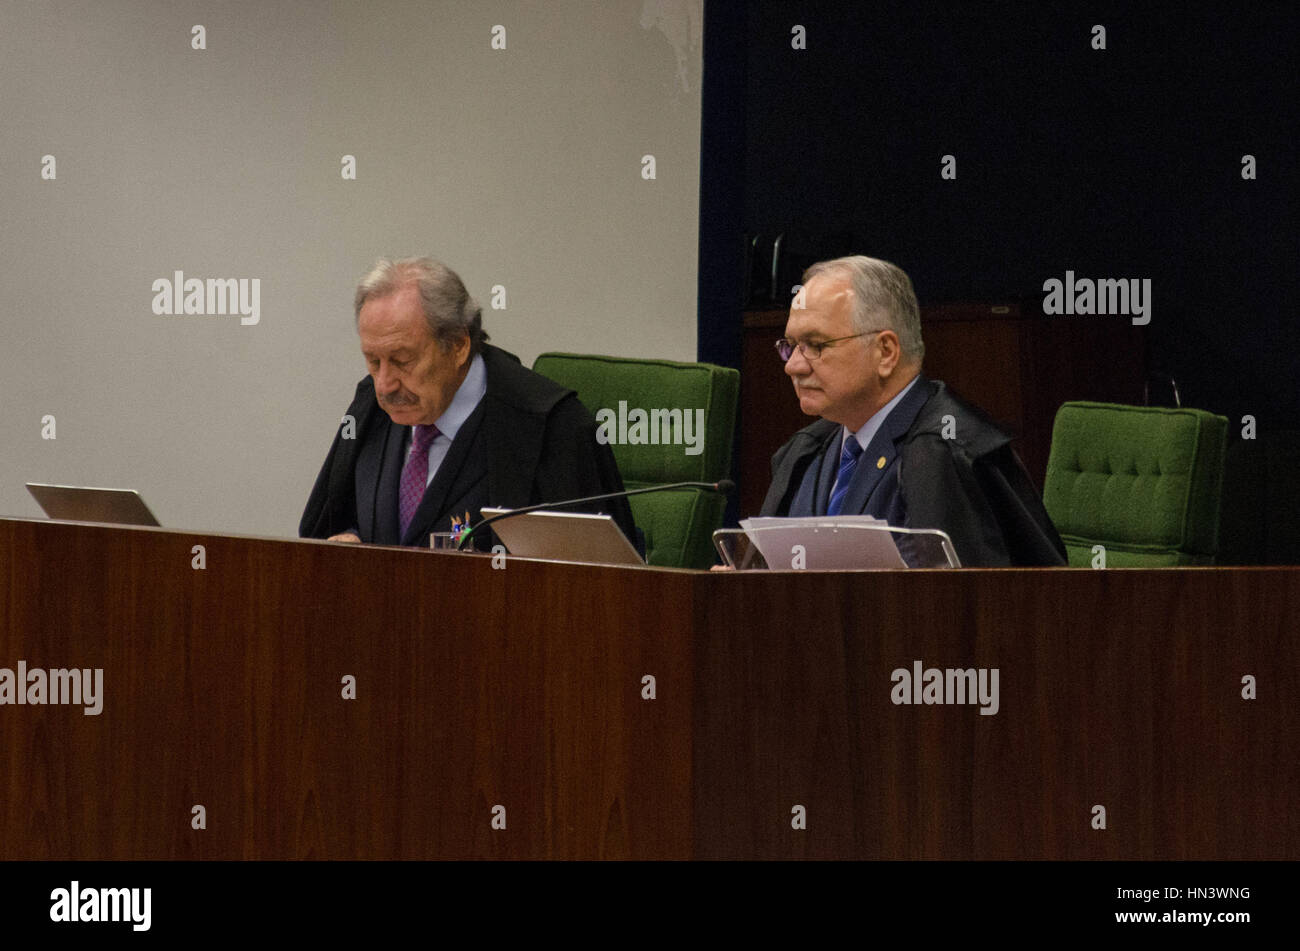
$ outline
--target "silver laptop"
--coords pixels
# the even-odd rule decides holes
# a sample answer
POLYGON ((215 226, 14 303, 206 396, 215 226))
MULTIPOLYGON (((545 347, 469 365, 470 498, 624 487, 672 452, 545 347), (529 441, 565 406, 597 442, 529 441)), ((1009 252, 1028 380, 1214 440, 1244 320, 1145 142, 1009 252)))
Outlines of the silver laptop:
MULTIPOLYGON (((531 558, 613 565, 645 565, 643 560, 612 518, 608 515, 565 512, 539 511, 503 519, 488 526, 501 539, 510 554, 531 558)), ((511 511, 507 509, 485 507, 480 511, 485 518, 511 511)))
POLYGON ((51 519, 160 527, 159 522, 135 490, 69 486, 27 483, 26 487, 44 511, 51 519))

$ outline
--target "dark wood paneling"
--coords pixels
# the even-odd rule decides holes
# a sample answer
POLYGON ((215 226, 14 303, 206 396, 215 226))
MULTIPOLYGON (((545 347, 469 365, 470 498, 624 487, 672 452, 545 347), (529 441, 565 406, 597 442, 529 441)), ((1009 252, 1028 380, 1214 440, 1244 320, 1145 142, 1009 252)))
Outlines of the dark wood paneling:
POLYGON ((965 570, 864 573, 742 573, 723 576, 710 597, 707 627, 697 637, 695 846, 701 858, 1030 859, 1282 859, 1300 855, 1300 816, 1291 804, 1299 783, 1300 663, 1284 606, 1300 599, 1300 570, 1220 569, 1091 571, 1086 569, 965 570), (917 660, 934 667, 998 667, 1000 711, 983 717, 974 706, 893 705, 891 672, 917 660), (807 832, 791 830, 791 808, 798 803, 808 810, 807 832), (1245 673, 1260 678, 1259 700, 1240 698, 1245 673), (1091 829, 1092 806, 1106 807, 1107 829, 1091 829))
POLYGON ((0 564, 4 581, 0 666, 104 667, 106 699, 100 717, 62 706, 0 706, 0 859, 686 857, 689 852, 691 574, 514 561, 495 571, 485 557, 0 519, 0 564), (649 672, 665 683, 658 701, 640 700, 640 678, 649 672), (190 830, 190 810, 195 803, 207 807, 208 830, 190 830), (507 831, 490 829, 490 808, 506 805, 507 831), (191 569, 191 545, 206 545, 207 569, 191 569), (357 677, 357 700, 341 700, 341 677, 357 677), (640 611, 643 604, 684 605, 686 610, 640 611))
POLYGON ((139 529, 0 519, 0 667, 104 667, 104 714, 93 718, 75 707, 0 706, 0 859, 603 858, 1295 859, 1300 856, 1299 661, 1288 605, 1300 603, 1300 568, 1235 568, 1152 570, 1021 569, 940 571, 719 573, 565 565, 513 559, 497 571, 488 557, 139 529), (917 660, 934 667, 998 667, 1000 708, 893 705, 891 671, 917 660), (339 699, 344 674, 358 677, 358 699, 339 699), (206 806, 208 829, 190 829, 190 807, 206 806), (491 830, 490 808, 506 805, 508 829, 491 830), (1258 678, 1258 700, 1241 699, 1241 677, 1258 678), (1089 827, 1094 804, 1107 807, 1107 830, 1089 827), (790 828, 792 806, 807 808, 807 831, 790 828), (656 677, 657 699, 641 700, 641 676, 656 677), (207 569, 190 568, 194 544, 206 545, 207 569))

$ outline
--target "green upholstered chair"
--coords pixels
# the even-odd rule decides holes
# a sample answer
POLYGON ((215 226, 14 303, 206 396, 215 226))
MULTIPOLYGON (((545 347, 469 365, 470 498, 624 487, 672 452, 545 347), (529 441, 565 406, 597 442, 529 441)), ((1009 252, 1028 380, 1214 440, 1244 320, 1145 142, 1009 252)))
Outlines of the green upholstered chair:
POLYGON ((1156 567, 1213 563, 1217 548, 1220 501, 1228 419, 1202 410, 1131 406, 1088 402, 1064 403, 1056 415, 1044 490, 1044 504, 1064 542, 1071 566, 1091 566, 1094 544, 1106 547, 1106 567, 1156 567))
MULTIPOLYGON (((608 421, 611 446, 627 489, 655 484, 682 481, 717 481, 729 477, 740 373, 733 369, 706 364, 545 352, 534 362, 533 370, 576 391, 581 402, 601 421, 608 421), (635 429, 638 408, 647 414, 644 434, 635 429), (687 444, 685 412, 691 411, 691 444, 687 444), (703 409, 703 433, 696 432, 697 409, 703 409), (656 439, 652 442, 631 441, 621 437, 656 439), (671 418, 668 412, 652 415, 654 410, 682 412, 671 418)), ((706 568, 715 562, 710 536, 721 524, 726 502, 722 494, 700 490, 676 490, 630 497, 629 501, 637 526, 644 532, 648 565, 706 568)))

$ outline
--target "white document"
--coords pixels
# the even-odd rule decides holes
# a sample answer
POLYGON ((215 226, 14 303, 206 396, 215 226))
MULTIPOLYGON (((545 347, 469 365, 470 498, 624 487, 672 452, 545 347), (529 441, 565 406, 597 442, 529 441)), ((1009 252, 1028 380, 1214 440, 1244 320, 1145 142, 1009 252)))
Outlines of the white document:
POLYGON ((907 568, 887 523, 872 516, 848 515, 816 517, 763 517, 741 520, 740 524, 771 569, 800 568, 811 570, 897 569, 907 568))

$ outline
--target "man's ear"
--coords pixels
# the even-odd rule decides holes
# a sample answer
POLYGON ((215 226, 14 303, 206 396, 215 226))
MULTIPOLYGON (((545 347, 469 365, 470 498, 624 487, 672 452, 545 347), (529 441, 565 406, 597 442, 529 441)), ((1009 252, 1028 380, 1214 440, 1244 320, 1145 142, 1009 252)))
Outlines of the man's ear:
POLYGON ((892 331, 885 331, 878 335, 878 344, 881 348, 882 356, 878 365, 881 371, 885 371, 886 376, 891 375, 902 364, 901 344, 896 334, 892 331))
POLYGON ((468 334, 464 334, 455 342, 444 346, 444 351, 453 358, 458 369, 463 368, 467 364, 470 359, 471 343, 468 334))

